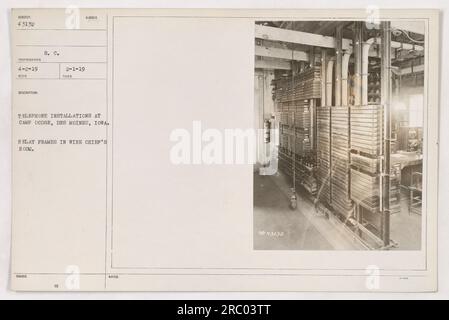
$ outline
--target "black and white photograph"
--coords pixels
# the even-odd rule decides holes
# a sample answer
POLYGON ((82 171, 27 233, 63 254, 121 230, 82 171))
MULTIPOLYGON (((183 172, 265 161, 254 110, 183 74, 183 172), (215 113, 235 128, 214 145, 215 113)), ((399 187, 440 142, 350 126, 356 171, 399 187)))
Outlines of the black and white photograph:
POLYGON ((423 156, 426 145, 425 136, 425 77, 426 53, 425 24, 420 21, 404 20, 374 21, 255 21, 255 43, 254 104, 255 126, 261 133, 257 142, 257 161, 254 167, 254 249, 259 250, 420 250, 422 246, 423 203, 423 156))

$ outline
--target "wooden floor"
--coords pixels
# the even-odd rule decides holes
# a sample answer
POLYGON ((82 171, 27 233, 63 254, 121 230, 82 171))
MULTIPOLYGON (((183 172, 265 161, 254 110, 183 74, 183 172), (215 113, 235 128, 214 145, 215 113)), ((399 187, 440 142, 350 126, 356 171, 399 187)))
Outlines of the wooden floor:
MULTIPOLYGON (((366 248, 359 242, 340 224, 316 212, 313 203, 304 190, 298 189, 298 204, 296 210, 291 210, 289 206, 289 198, 291 194, 291 182, 281 173, 271 176, 261 176, 255 172, 254 177, 254 249, 259 250, 362 250, 366 248)), ((406 196, 401 201, 402 207, 401 212, 391 217, 391 238, 400 244, 396 250, 419 250, 421 242, 420 236, 421 224, 421 216, 415 214, 409 215, 406 196)))

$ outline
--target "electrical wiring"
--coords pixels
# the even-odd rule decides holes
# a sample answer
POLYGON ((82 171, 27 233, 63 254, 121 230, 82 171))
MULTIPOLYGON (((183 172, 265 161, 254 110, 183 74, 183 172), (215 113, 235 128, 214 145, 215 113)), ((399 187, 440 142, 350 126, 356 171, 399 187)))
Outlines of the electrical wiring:
POLYGON ((423 44, 425 42, 423 41, 422 41, 411 38, 407 31, 400 29, 396 29, 402 32, 409 40, 415 43, 423 44))

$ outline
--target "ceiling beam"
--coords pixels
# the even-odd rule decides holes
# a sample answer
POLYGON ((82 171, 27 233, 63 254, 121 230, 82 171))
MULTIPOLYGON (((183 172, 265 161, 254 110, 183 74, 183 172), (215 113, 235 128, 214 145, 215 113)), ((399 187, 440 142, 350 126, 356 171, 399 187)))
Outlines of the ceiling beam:
POLYGON ((255 55, 257 56, 274 58, 290 60, 301 61, 309 61, 309 54, 305 52, 286 49, 255 45, 255 55))
MULTIPOLYGON (((321 35, 312 33, 297 31, 265 26, 259 25, 255 25, 255 37, 257 38, 269 40, 274 41, 279 41, 292 43, 305 45, 322 47, 327 48, 336 48, 336 40, 334 37, 326 36, 321 35)), ((342 49, 347 50, 351 48, 351 40, 347 39, 343 39, 342 49)))
MULTIPOLYGON (((255 56, 274 58, 280 59, 300 61, 304 61, 309 62, 309 53, 303 51, 293 50, 286 49, 273 47, 256 45, 255 48, 255 56), (293 53, 293 58, 292 56, 293 53)), ((371 46, 369 53, 369 57, 376 57, 380 58, 380 53, 371 46)))
POLYGON ((289 61, 275 60, 262 60, 258 59, 256 60, 255 61, 255 68, 258 69, 282 70, 289 70, 291 69, 291 65, 289 61))

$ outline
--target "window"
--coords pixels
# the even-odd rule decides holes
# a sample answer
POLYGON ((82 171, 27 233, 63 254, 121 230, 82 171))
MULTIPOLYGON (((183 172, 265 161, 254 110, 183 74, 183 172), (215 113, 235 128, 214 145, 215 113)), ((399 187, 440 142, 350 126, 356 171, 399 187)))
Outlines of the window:
POLYGON ((409 126, 412 127, 422 127, 423 125, 423 95, 421 94, 414 94, 416 95, 411 95, 409 101, 409 126))

